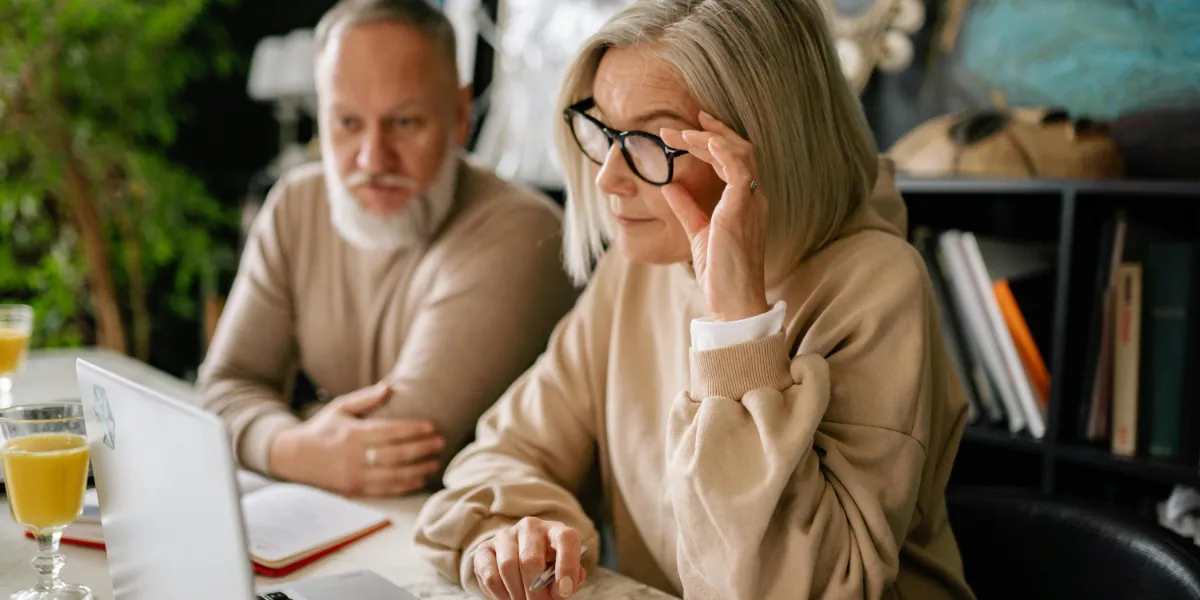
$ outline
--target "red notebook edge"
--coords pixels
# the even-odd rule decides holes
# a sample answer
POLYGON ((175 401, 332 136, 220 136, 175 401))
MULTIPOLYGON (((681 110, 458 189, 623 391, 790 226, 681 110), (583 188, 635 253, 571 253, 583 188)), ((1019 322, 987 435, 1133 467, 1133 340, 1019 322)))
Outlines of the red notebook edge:
POLYGON ((276 578, 288 575, 313 562, 343 548, 372 534, 387 528, 393 523, 388 519, 336 545, 291 564, 277 568, 265 567, 252 562, 255 572, 266 577, 276 578))
MULTIPOLYGON (((104 550, 105 546, 103 542, 98 542, 89 540, 70 538, 65 536, 61 538, 61 543, 104 550)), ((33 533, 26 531, 24 536, 30 539, 34 539, 33 533)))
MULTIPOLYGON (((388 519, 340 543, 294 563, 278 568, 265 567, 252 562, 253 570, 262 576, 274 578, 286 576, 313 562, 348 546, 353 543, 392 525, 392 521, 388 519)), ((105 550, 105 543, 66 537, 60 539, 62 543, 96 549, 105 550)), ((26 530, 25 536, 30 539, 34 539, 34 535, 26 530)))

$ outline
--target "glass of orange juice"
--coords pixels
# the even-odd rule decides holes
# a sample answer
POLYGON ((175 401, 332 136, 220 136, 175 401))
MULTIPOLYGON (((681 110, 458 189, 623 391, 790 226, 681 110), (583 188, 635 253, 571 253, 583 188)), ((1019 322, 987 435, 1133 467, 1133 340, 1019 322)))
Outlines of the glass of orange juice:
POLYGON ((83 506, 88 472, 89 456, 82 405, 78 403, 64 403, 20 405, 0 409, 0 454, 10 512, 14 520, 28 530, 38 542, 38 553, 32 564, 38 575, 38 583, 32 588, 11 595, 11 600, 92 600, 92 593, 88 588, 63 582, 58 576, 66 560, 58 550, 63 529, 80 516, 83 506))
POLYGON ((23 365, 33 327, 34 315, 32 308, 25 305, 0 304, 0 407, 5 407, 12 404, 11 390, 13 377, 23 365))

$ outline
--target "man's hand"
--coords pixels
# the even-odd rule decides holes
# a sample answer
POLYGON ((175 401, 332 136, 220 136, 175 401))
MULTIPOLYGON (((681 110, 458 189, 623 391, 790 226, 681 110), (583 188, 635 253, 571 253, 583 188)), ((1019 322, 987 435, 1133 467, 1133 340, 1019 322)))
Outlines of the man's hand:
POLYGON ((282 431, 271 444, 268 460, 269 469, 274 476, 287 480, 311 485, 349 496, 391 496, 409 493, 424 486, 428 477, 438 470, 437 454, 445 447, 445 440, 437 435, 432 423, 424 420, 404 419, 362 418, 386 401, 390 391, 386 384, 359 390, 340 396, 306 422, 282 431))

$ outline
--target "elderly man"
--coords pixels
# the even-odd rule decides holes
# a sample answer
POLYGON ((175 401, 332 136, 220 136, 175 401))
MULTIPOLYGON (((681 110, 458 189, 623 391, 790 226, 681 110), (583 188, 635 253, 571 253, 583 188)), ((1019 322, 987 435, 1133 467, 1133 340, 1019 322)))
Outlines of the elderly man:
POLYGON ((421 488, 467 440, 479 415, 538 357, 558 319, 570 309, 576 295, 559 262, 561 216, 556 206, 542 196, 507 183, 459 158, 469 129, 471 91, 459 88, 453 30, 445 16, 422 0, 342 0, 318 24, 316 69, 323 163, 290 172, 276 186, 256 219, 226 308, 200 375, 201 404, 228 423, 239 462, 256 471, 350 495, 397 495, 421 488), (292 393, 298 369, 316 393, 292 393))

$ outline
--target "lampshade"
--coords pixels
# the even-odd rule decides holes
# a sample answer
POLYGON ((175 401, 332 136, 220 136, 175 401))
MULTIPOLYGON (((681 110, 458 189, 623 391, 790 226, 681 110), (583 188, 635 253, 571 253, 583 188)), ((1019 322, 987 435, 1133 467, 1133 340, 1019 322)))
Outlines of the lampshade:
POLYGON ((283 62, 283 38, 273 36, 261 40, 256 46, 252 58, 247 87, 248 95, 256 101, 272 101, 280 95, 276 66, 283 62))
POLYGON ((262 39, 257 45, 253 54, 247 87, 249 97, 259 101, 273 101, 283 98, 304 98, 315 94, 314 58, 315 57, 313 29, 298 29, 285 36, 272 36, 262 39))

